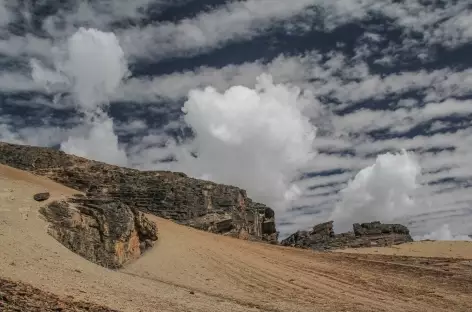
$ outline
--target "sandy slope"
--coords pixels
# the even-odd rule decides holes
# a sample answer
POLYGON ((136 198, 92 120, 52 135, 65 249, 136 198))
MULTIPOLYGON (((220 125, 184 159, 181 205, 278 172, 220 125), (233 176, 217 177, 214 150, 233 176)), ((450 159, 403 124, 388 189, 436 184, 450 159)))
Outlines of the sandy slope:
POLYGON ((400 256, 419 257, 438 257, 467 259, 472 260, 472 242, 464 241, 423 241, 419 242, 414 242, 391 247, 371 248, 363 248, 339 250, 337 252, 364 254, 376 254, 400 256))
POLYGON ((47 189, 55 197, 66 196, 76 192, 45 179, 15 169, 0 167, 0 276, 22 281, 64 297, 71 296, 78 300, 85 300, 125 311, 331 311, 472 311, 472 262, 464 259, 445 259, 400 257, 337 253, 322 254, 309 251, 252 243, 211 234, 180 226, 170 221, 152 217, 159 224, 160 238, 156 246, 142 257, 119 272, 110 271, 93 264, 74 254, 46 234, 46 223, 39 218, 37 211, 40 205, 31 198, 34 193, 47 189))

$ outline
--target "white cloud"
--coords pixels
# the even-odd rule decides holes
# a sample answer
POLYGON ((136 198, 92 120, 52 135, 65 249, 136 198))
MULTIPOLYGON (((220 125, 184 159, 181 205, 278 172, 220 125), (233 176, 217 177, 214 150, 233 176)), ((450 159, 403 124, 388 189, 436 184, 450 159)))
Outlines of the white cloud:
POLYGON ((442 23, 440 23, 438 27, 431 30, 427 34, 427 38, 431 44, 432 43, 441 44, 447 47, 452 48, 468 43, 472 37, 472 12, 468 9, 464 9, 448 19, 442 23))
POLYGON ((383 76, 370 74, 368 65, 362 61, 352 61, 338 53, 329 55, 324 62, 320 53, 313 51, 304 55, 287 57, 282 54, 266 64, 259 61, 237 65, 228 65, 221 68, 201 67, 191 71, 178 72, 151 78, 131 78, 116 95, 116 99, 146 102, 167 99, 176 100, 185 97, 190 89, 209 86, 213 86, 220 91, 224 90, 233 85, 239 85, 250 86, 254 84, 257 77, 263 73, 269 73, 277 83, 290 83, 311 91, 316 96, 329 96, 343 103, 335 109, 345 108, 369 99, 383 99, 389 96, 400 95, 412 90, 425 93, 425 100, 429 102, 442 101, 452 96, 463 96, 471 93, 469 85, 472 81, 472 70, 468 69, 456 72, 448 68, 438 70, 396 73, 383 76))
POLYGON ((466 100, 462 101, 453 99, 449 99, 440 103, 429 103, 420 108, 400 108, 394 111, 384 110, 374 110, 362 109, 346 116, 334 118, 333 123, 337 129, 337 131, 357 133, 361 133, 385 128, 389 129, 390 133, 400 132, 405 132, 420 124, 434 119, 452 116, 462 116, 466 117, 472 113, 472 100, 466 100))
POLYGON ((302 113, 305 106, 312 104, 298 89, 284 85, 274 85, 270 76, 262 75, 259 79, 254 90, 241 86, 234 86, 221 93, 210 87, 204 89, 190 91, 188 100, 184 106, 184 120, 195 131, 196 136, 190 147, 197 152, 198 158, 190 158, 178 154, 179 164, 194 176, 205 177, 221 183, 230 184, 246 188, 251 198, 270 204, 280 212, 288 208, 285 203, 291 201, 298 191, 291 183, 299 174, 299 168, 315 156, 313 143, 315 138, 316 129, 302 113))
POLYGON ((388 153, 377 157, 375 164, 363 169, 349 182, 347 187, 341 191, 341 200, 335 208, 330 218, 335 221, 335 227, 337 232, 342 232, 349 231, 352 227, 353 223, 359 222, 382 221, 380 222, 390 221, 401 216, 412 214, 416 208, 416 204, 411 196, 414 191, 418 188, 417 178, 421 171, 421 169, 413 156, 405 151, 399 154, 392 154, 388 153))
POLYGON ((467 235, 453 234, 452 233, 450 229, 448 224, 444 224, 442 227, 437 230, 423 236, 416 236, 415 235, 414 240, 433 240, 454 241, 472 241, 472 238, 467 235))
POLYGON ((65 37, 73 33, 78 30, 77 25, 91 27, 102 30, 110 30, 109 27, 112 22, 127 19, 132 19, 137 20, 144 17, 143 10, 147 8, 151 3, 153 6, 153 11, 168 6, 181 4, 187 2, 187 0, 176 0, 171 2, 167 2, 160 0, 139 0, 135 1, 119 0, 104 0, 96 2, 78 2, 73 8, 66 10, 61 9, 57 14, 48 16, 43 22, 43 29, 51 35, 55 37, 65 37))
POLYGON ((15 144, 23 144, 23 140, 20 138, 18 134, 12 131, 10 126, 9 125, 0 123, 0 140, 4 142, 15 144))
MULTIPOLYGON (((316 28, 331 30, 339 26, 366 18, 371 14, 381 14, 394 20, 394 24, 403 29, 404 35, 403 48, 404 52, 420 49, 425 44, 430 45, 436 43, 451 47, 455 47, 468 42, 472 35, 472 23, 469 23, 471 13, 466 0, 460 0, 439 6, 418 0, 399 2, 391 0, 346 0, 340 1, 314 0, 300 0, 292 3, 282 0, 245 0, 222 5, 212 11, 200 13, 194 17, 183 19, 175 23, 169 22, 153 24, 143 27, 129 28, 117 33, 124 49, 129 56, 157 59, 179 56, 189 56, 207 52, 234 40, 248 40, 269 29, 278 21, 285 21, 285 29, 294 29, 297 33, 310 31, 316 28), (411 35, 415 32, 426 34, 424 40, 417 40, 411 35), (294 16, 303 17, 290 21, 294 16), (318 10, 309 10, 316 6, 318 10)), ((152 2, 148 0, 130 1, 118 0, 107 0, 94 3, 81 2, 71 11, 61 11, 56 15, 48 17, 44 22, 43 28, 53 37, 60 40, 71 35, 81 26, 92 27, 105 31, 110 31, 111 22, 122 19, 138 19, 142 17, 141 8, 145 8, 152 2)), ((48 41, 32 36, 26 36, 22 45, 27 46, 29 50, 43 50, 48 41)), ((13 37, 0 41, 0 50, 18 51, 18 38, 13 37)), ((153 4, 153 8, 184 4, 186 0, 170 3, 161 1, 153 4)), ((372 30, 366 38, 379 41, 379 34, 372 30)), ((0 4, 0 14, 7 17, 9 12, 0 4)), ((427 58, 430 52, 425 48, 423 53, 416 53, 427 58)), ((393 49, 384 58, 395 58, 393 49)), ((27 53, 23 48, 22 54, 27 53)))
POLYGON ((61 143, 60 147, 64 152, 91 159, 105 162, 116 165, 127 166, 128 164, 128 159, 125 150, 119 144, 117 135, 115 134, 113 126, 113 120, 106 115, 102 114, 103 115, 96 116, 91 120, 86 120, 84 126, 80 127, 72 132, 79 132, 76 134, 72 133, 65 141, 61 143))
MULTIPOLYGON (((250 39, 269 29, 278 21, 286 21, 297 15, 306 13, 307 8, 313 5, 313 0, 299 0, 293 3, 282 0, 249 0, 232 2, 220 6, 209 12, 203 12, 192 18, 186 18, 176 22, 155 23, 142 27, 129 28, 122 30, 115 30, 122 46, 130 58, 149 58, 153 59, 194 55, 217 48, 230 41, 250 39)), ((142 17, 138 9, 147 7, 151 0, 128 1, 116 0, 108 0, 95 3, 81 2, 71 11, 61 11, 56 15, 50 16, 43 21, 43 29, 57 41, 61 41, 75 33, 81 27, 90 27, 105 31, 113 31, 110 27, 111 22, 125 18, 138 18, 142 17)), ((50 41, 29 34, 23 37, 12 35, 0 41, 0 52, 13 56, 26 55, 33 55, 47 58, 51 45, 50 41)), ((186 0, 171 3, 162 1, 153 3, 154 7, 185 4, 186 0)))
POLYGON ((32 78, 39 83, 44 83, 45 87, 53 86, 57 84, 68 84, 81 109, 87 112, 96 110, 100 105, 108 103, 109 98, 116 90, 120 85, 122 81, 128 74, 128 66, 124 54, 116 37, 113 33, 106 33, 93 29, 80 28, 74 35, 70 37, 64 50, 56 49, 55 72, 42 67, 37 60, 33 60, 31 64, 32 68, 32 78))
POLYGON ((201 67, 193 71, 176 72, 171 74, 154 77, 152 79, 144 78, 130 78, 115 96, 115 99, 146 102, 164 99, 178 100, 187 96, 189 90, 208 86, 216 88, 220 92, 225 90, 234 85, 253 86, 256 82, 256 78, 264 73, 271 75, 276 83, 289 83, 297 85, 307 80, 306 67, 311 60, 316 56, 312 55, 303 57, 285 57, 283 54, 266 64, 259 61, 238 65, 228 65, 221 68, 201 67))
POLYGON ((13 73, 9 72, 10 73, 0 73, 0 91, 5 93, 21 91, 38 91, 42 89, 42 86, 31 79, 31 77, 26 76, 26 75, 14 72, 13 73))
POLYGON ((233 40, 247 40, 270 28, 277 21, 282 21, 305 12, 307 8, 313 5, 313 0, 300 0, 293 2, 288 2, 284 0, 247 0, 234 2, 224 5, 208 13, 201 13, 192 19, 184 19, 176 23, 163 23, 142 28, 129 29, 120 34, 120 38, 128 55, 134 57, 155 59, 179 56, 187 56, 209 51, 233 40))
POLYGON ((33 80, 42 84, 47 90, 54 89, 56 85, 67 85, 74 98, 79 111, 85 114, 80 134, 71 134, 66 141, 61 144, 61 149, 69 153, 84 157, 119 165, 127 165, 127 154, 119 145, 117 136, 114 132, 113 120, 102 111, 103 107, 109 104, 109 98, 119 87, 128 74, 128 66, 123 52, 116 37, 113 33, 106 33, 93 29, 80 28, 75 34, 70 37, 65 48, 56 50, 55 71, 44 68, 34 59, 31 63, 33 80))
POLYGON ((0 39, 0 53, 13 58, 24 56, 31 56, 40 57, 46 59, 50 59, 51 50, 52 46, 52 41, 48 39, 40 38, 31 34, 27 34, 24 36, 19 36, 10 34, 4 39, 0 39))
POLYGON ((9 117, 4 117, 0 122, 0 141, 6 142, 14 144, 24 144, 36 146, 50 146, 56 144, 60 142, 65 138, 66 134, 66 130, 58 127, 48 126, 50 125, 44 125, 40 127, 31 127, 27 126, 23 128, 12 130, 15 128, 10 124, 12 123, 9 117))

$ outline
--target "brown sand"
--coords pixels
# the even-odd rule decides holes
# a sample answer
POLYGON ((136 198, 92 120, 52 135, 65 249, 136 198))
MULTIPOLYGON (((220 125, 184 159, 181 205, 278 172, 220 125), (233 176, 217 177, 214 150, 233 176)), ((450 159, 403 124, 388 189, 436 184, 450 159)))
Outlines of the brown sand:
MULTIPOLYGON (((91 263, 68 250, 46 233, 46 223, 38 216, 38 209, 42 204, 31 199, 34 193, 47 190, 57 199, 77 192, 43 178, 14 169, 0 166, 0 277, 23 282, 58 295, 103 305, 122 311, 200 311, 204 312, 259 311, 396 311, 472 311, 472 260, 435 258, 419 258, 420 252, 411 257, 403 257, 338 253, 322 253, 249 242, 211 234, 180 226, 170 221, 150 216, 158 224, 160 237, 156 246, 141 258, 120 271, 111 271, 91 263)), ((447 249, 440 254, 447 257, 447 249)))
POLYGON ((361 254, 378 254, 385 255, 417 257, 448 258, 456 258, 472 260, 472 242, 466 241, 423 241, 419 242, 414 242, 390 247, 370 248, 347 249, 336 251, 339 252, 361 254))

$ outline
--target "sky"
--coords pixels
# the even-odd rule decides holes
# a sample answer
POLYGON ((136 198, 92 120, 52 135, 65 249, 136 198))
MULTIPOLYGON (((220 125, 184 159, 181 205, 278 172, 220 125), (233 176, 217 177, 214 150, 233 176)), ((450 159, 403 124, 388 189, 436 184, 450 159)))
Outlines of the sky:
POLYGON ((76 155, 138 169, 183 171, 188 175, 245 188, 250 197, 274 208, 281 237, 323 221, 334 220, 335 232, 351 230, 353 222, 397 222, 407 225, 416 239, 467 239, 472 233, 471 157, 472 75, 472 6, 468 0, 403 1, 385 0, 257 0, 235 1, 214 0, 62 1, 19 1, 0 0, 0 141, 53 147, 76 155))

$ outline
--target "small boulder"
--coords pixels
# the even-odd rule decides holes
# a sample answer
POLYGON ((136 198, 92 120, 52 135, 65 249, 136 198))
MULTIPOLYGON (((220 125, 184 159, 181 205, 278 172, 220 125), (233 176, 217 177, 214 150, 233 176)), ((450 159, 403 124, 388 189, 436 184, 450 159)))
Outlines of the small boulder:
POLYGON ((50 198, 50 193, 48 192, 41 192, 43 193, 38 193, 33 196, 33 197, 35 201, 40 201, 38 202, 44 201, 50 198))

